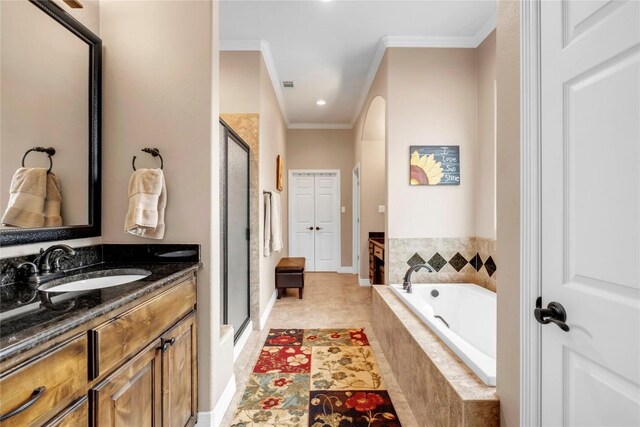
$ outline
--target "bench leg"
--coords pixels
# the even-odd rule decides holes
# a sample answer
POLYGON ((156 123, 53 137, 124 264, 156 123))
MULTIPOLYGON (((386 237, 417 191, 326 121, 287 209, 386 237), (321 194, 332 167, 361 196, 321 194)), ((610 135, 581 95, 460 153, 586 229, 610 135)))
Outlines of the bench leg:
POLYGON ((282 290, 283 289, 279 288, 277 290, 277 299, 281 299, 282 294, 282 290))
POLYGON ((299 299, 302 299, 303 297, 303 288, 299 288, 299 299))

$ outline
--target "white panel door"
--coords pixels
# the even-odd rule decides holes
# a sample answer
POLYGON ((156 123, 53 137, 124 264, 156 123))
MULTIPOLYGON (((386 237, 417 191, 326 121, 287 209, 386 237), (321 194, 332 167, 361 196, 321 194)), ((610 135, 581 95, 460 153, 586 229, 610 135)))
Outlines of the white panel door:
POLYGON ((290 239, 290 256, 295 257, 306 257, 306 262, 305 269, 308 271, 315 271, 315 258, 314 254, 315 250, 314 237, 315 232, 314 219, 315 211, 314 190, 314 176, 296 176, 291 180, 290 209, 292 228, 290 239))
POLYGON ((334 173, 295 173, 290 179, 290 199, 289 214, 292 231, 290 235, 290 257, 306 257, 306 271, 337 271, 339 264, 339 246, 340 242, 339 223, 339 177, 334 173))
POLYGON ((338 226, 337 197, 337 177, 334 175, 321 174, 315 176, 315 271, 337 271, 338 263, 337 255, 338 255, 337 245, 339 244, 338 226))
POLYGON ((541 167, 542 225, 542 307, 555 300, 564 306, 570 330, 566 332, 552 323, 541 326, 542 425, 550 426, 640 426, 640 1, 542 1, 541 8, 542 163, 541 167))

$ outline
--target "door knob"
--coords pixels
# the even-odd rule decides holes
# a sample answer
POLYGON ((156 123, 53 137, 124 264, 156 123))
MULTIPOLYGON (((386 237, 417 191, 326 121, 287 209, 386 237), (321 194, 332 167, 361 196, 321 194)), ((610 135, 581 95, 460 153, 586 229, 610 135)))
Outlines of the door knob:
POLYGON ((317 230, 321 230, 323 228, 319 227, 314 228, 317 230))
POLYGON ((311 230, 315 229, 312 227, 307 228, 310 230, 311 230))
POLYGON ((542 308, 542 298, 538 297, 536 301, 536 307, 534 311, 534 316, 539 323, 544 324, 554 323, 564 331, 567 332, 571 329, 565 322, 567 317, 564 307, 558 302, 550 302, 546 308, 542 308))

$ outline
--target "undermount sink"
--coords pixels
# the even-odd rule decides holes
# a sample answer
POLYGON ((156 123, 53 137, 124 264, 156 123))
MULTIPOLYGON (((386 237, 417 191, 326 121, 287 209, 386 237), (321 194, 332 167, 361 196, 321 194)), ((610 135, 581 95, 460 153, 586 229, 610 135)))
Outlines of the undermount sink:
POLYGON ((93 290, 107 288, 124 284, 143 279, 151 274, 149 271, 140 269, 115 269, 113 270, 103 270, 80 275, 74 281, 74 276, 68 277, 60 281, 56 281, 38 288, 38 290, 45 292, 72 292, 93 290))

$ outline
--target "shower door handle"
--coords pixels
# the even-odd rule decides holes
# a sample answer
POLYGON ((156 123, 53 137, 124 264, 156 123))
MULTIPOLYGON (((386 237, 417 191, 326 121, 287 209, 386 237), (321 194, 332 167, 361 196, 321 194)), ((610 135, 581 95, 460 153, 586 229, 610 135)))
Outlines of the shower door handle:
POLYGON ((564 331, 567 332, 571 329, 566 323, 567 315, 563 306, 557 302, 550 302, 546 308, 542 308, 542 298, 538 297, 536 301, 536 307, 534 311, 534 316, 539 323, 544 324, 554 323, 564 331))

